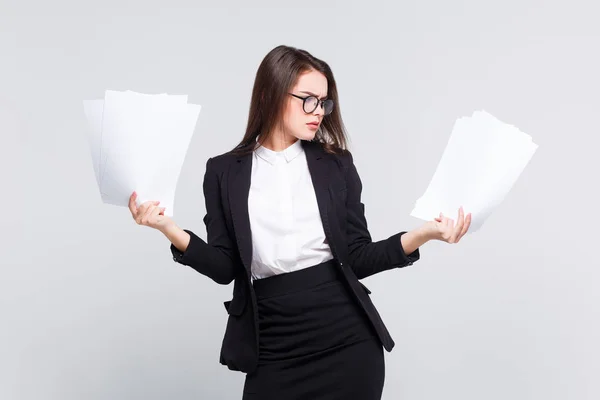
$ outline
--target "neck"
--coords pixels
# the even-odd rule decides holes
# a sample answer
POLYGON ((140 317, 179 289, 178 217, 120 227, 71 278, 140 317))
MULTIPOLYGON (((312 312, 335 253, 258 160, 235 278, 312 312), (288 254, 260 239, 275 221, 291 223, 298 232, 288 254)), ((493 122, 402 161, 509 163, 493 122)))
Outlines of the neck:
POLYGON ((262 145, 266 148, 270 150, 278 152, 278 151, 282 151, 293 144, 299 139, 291 135, 284 134, 283 132, 275 132, 267 137, 265 141, 262 145))

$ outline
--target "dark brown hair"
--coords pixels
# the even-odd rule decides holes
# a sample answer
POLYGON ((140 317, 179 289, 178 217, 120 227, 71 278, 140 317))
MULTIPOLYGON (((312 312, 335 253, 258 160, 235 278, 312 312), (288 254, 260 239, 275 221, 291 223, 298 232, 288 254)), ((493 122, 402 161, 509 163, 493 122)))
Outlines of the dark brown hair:
POLYGON ((288 93, 293 87, 301 74, 315 69, 326 77, 328 84, 327 98, 334 100, 334 108, 331 114, 325 116, 313 140, 324 144, 325 150, 331 153, 336 153, 347 148, 347 137, 341 116, 340 107, 336 84, 332 71, 327 63, 313 56, 305 50, 287 46, 281 45, 271 50, 263 59, 257 71, 253 88, 246 131, 242 140, 231 152, 238 154, 245 154, 253 151, 257 141, 262 144, 272 132, 274 127, 282 123, 285 102, 288 93))

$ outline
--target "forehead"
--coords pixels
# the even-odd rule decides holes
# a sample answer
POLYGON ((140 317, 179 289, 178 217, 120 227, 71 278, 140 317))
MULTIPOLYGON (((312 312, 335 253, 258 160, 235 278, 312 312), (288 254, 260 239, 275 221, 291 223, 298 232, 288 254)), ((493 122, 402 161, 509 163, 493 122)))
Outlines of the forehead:
POLYGON ((319 95, 319 97, 323 97, 327 96, 328 86, 327 80, 325 76, 321 73, 317 71, 311 70, 300 75, 294 87, 294 91, 304 91, 313 93, 319 95))

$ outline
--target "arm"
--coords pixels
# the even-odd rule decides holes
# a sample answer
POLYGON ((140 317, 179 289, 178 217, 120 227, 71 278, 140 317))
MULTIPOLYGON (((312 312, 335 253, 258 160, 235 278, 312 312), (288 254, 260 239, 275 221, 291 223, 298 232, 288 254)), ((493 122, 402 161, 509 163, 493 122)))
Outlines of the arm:
POLYGON ((236 250, 229 236, 225 222, 220 196, 218 175, 211 168, 211 158, 206 162, 206 171, 204 177, 203 187, 206 209, 206 214, 203 219, 207 232, 207 238, 206 242, 189 230, 180 228, 174 224, 164 229, 163 233, 172 242, 170 247, 174 261, 189 266, 220 284, 229 284, 234 278, 239 267, 236 250))
POLYGON ((387 270, 411 265, 420 258, 419 247, 430 239, 424 230, 419 229, 408 232, 399 232, 386 239, 378 241, 373 241, 369 232, 364 211, 364 205, 361 201, 362 184, 354 163, 352 155, 349 151, 346 168, 346 182, 348 190, 347 201, 347 234, 349 250, 349 264, 359 279, 387 270))

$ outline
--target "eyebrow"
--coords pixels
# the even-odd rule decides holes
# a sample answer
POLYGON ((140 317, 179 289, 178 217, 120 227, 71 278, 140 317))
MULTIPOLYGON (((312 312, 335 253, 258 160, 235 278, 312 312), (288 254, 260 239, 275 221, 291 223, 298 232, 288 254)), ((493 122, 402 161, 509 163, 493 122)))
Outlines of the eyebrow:
MULTIPOLYGON (((308 91, 299 91, 302 93, 308 94, 316 97, 318 98, 320 97, 316 94, 308 91)), ((323 100, 329 98, 327 97, 329 96, 325 96, 319 99, 323 100)))

